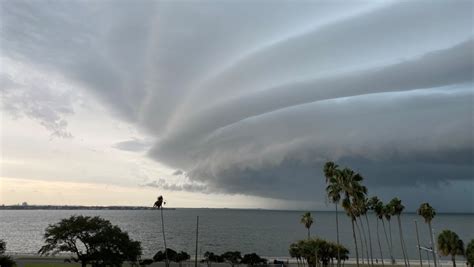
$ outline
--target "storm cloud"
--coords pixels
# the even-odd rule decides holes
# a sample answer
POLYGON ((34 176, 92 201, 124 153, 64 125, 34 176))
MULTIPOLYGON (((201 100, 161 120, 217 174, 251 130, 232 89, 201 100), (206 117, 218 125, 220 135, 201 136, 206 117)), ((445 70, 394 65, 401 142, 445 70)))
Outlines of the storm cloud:
MULTIPOLYGON (((436 188, 446 193, 460 191, 455 187, 467 184, 472 188, 459 196, 467 201, 472 200, 474 171, 473 60, 474 43, 472 1, 405 1, 357 2, 317 1, 313 2, 267 1, 252 2, 244 1, 127 1, 67 2, 53 1, 48 5, 33 1, 2 1, 0 34, 3 60, 25 64, 61 75, 95 96, 118 117, 137 126, 156 140, 147 152, 151 158, 186 174, 189 184, 176 186, 161 180, 146 185, 168 189, 250 195, 293 200, 324 200, 322 166, 325 161, 332 160, 361 172, 370 188, 388 198, 404 191, 410 208, 420 203, 417 196, 408 194, 412 187, 436 188)), ((116 148, 132 151, 141 151, 150 147, 136 139, 115 144, 116 148)), ((7 97, 8 106, 17 106, 18 98, 7 97)), ((464 210, 474 210, 468 203, 464 210)))

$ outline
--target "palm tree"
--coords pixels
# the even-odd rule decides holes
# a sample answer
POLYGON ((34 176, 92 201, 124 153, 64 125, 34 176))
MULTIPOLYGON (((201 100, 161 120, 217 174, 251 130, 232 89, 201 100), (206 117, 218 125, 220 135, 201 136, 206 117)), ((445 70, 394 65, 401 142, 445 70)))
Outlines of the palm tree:
POLYGON ((438 236, 437 242, 438 248, 439 251, 441 255, 446 256, 451 255, 451 256, 453 263, 453 267, 456 267, 455 256, 458 255, 464 255, 464 246, 463 241, 459 239, 458 235, 456 233, 449 230, 443 230, 438 236))
POLYGON ((154 207, 159 208, 161 213, 162 231, 163 237, 165 249, 166 265, 166 267, 169 267, 168 251, 167 248, 165 234, 164 222, 163 215, 163 205, 167 203, 162 200, 164 200, 162 196, 161 195, 156 199, 158 200, 154 203, 154 207))
POLYGON ((395 215, 397 215, 397 219, 399 227, 400 242, 401 242, 402 253, 404 258, 405 265, 409 267, 410 265, 408 261, 408 260, 403 237, 403 232, 401 222, 401 214, 403 211, 405 207, 402 205, 401 200, 397 198, 393 198, 389 203, 392 207, 393 213, 395 215))
POLYGON ((369 258, 370 260, 370 264, 373 265, 373 252, 372 248, 371 239, 370 227, 367 214, 369 207, 368 199, 364 196, 364 197, 359 199, 356 201, 359 212, 359 220, 361 225, 362 231, 364 238, 366 250, 367 257, 367 261, 369 264, 369 258), (367 242, 367 237, 365 231, 364 225, 362 220, 362 216, 364 216, 366 220, 367 227, 369 238, 369 242, 367 242), (369 253, 370 251, 370 255, 369 257, 369 253))
POLYGON ((349 217, 350 215, 351 221, 352 229, 356 255, 356 261, 357 267, 359 267, 359 258, 357 242, 357 238, 355 232, 356 209, 353 203, 355 199, 357 199, 366 194, 366 188, 360 184, 363 178, 360 174, 356 173, 350 169, 344 168, 341 172, 341 177, 340 175, 342 191, 344 194, 344 198, 342 202, 342 205, 346 212, 349 217))
POLYGON ((297 243, 293 243, 290 245, 289 252, 289 253, 292 258, 296 258, 297 261, 297 265, 300 266, 301 254, 300 250, 301 250, 297 243))
POLYGON ((310 228, 313 223, 313 219, 310 212, 306 212, 301 218, 300 223, 304 224, 304 225, 307 229, 308 235, 308 239, 310 239, 310 228))
POLYGON ((326 191, 329 199, 335 204, 336 216, 336 223, 337 245, 337 266, 340 266, 340 254, 339 247, 340 249, 339 232, 338 209, 338 207, 341 197, 342 189, 340 176, 341 174, 340 170, 338 169, 338 165, 333 162, 327 162, 324 166, 324 175, 326 178, 326 185, 327 183, 326 191))
POLYGON ((430 238, 432 246, 432 253, 434 261, 434 266, 437 267, 437 263, 434 245, 433 235, 431 222, 434 217, 435 217, 436 213, 435 209, 430 206, 429 203, 422 203, 417 211, 418 215, 422 216, 429 227, 430 238))
POLYGON ((466 245, 465 256, 467 261, 467 265, 470 265, 468 266, 473 267, 474 265, 474 239, 471 239, 467 246, 466 245))
MULTIPOLYGON (((384 216, 388 223, 389 229, 389 233, 390 241, 389 246, 392 264, 395 264, 395 260, 393 256, 393 248, 391 222, 391 218, 393 211, 391 210, 393 210, 389 203, 383 206, 383 212, 384 216)), ((385 225, 383 221, 382 221, 384 229, 385 231, 385 225)))
POLYGON ((367 198, 364 198, 364 211, 363 215, 365 216, 367 226, 369 241, 370 257, 372 266, 374 265, 373 258, 373 253, 372 242, 370 225, 368 217, 367 212, 370 208, 370 204, 367 198))
POLYGON ((358 218, 360 222, 360 215, 357 210, 355 213, 355 225, 360 239, 361 255, 361 260, 362 264, 365 264, 364 251, 366 251, 364 245, 363 239, 365 238, 365 235, 362 235, 361 228, 360 229, 359 224, 357 220, 358 218))
MULTIPOLYGON (((379 229, 379 220, 383 220, 383 205, 381 201, 375 196, 373 196, 369 201, 369 209, 374 211, 377 217, 376 223, 376 230, 377 238, 380 254, 382 265, 383 267, 384 265, 383 254, 380 240, 379 229)), ((387 241, 388 243, 388 238, 387 241)))

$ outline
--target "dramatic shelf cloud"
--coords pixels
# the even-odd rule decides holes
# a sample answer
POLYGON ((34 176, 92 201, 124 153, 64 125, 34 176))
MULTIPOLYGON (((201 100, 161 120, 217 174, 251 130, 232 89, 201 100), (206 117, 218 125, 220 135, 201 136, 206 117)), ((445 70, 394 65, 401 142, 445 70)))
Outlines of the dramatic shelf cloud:
MULTIPOLYGON (((411 208, 417 206, 422 199, 410 190, 423 187, 429 196, 454 194, 463 202, 455 209, 473 211, 474 145, 473 79, 474 67, 473 3, 469 1, 391 1, 363 2, 315 1, 311 2, 269 1, 126 1, 68 2, 52 1, 50 5, 32 1, 3 1, 1 5, 2 25, 0 29, 3 68, 0 79, 4 112, 32 117, 56 136, 71 137, 75 134, 68 129, 68 116, 74 116, 74 106, 80 104, 80 91, 92 95, 117 118, 133 125, 150 138, 133 137, 113 144, 114 149, 132 152, 146 152, 148 157, 175 170, 171 175, 185 179, 178 184, 162 179, 136 181, 141 185, 177 191, 246 195, 295 201, 324 201, 322 167, 325 161, 332 160, 361 172, 371 190, 389 198, 402 193, 411 208), (47 79, 33 79, 25 70, 51 73, 73 84, 63 87, 54 84, 50 87, 47 79)), ((453 205, 433 198, 432 203, 446 209, 453 205)))

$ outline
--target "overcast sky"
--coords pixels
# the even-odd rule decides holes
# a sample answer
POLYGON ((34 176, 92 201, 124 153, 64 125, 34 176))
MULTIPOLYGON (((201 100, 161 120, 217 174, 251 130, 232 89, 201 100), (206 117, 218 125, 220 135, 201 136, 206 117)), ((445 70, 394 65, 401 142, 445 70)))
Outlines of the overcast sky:
POLYGON ((158 194, 164 194, 169 206, 177 207, 213 207, 303 209, 330 209, 325 196, 322 164, 331 160, 360 172, 364 177, 370 195, 377 195, 386 201, 397 195, 411 211, 427 200, 440 211, 474 212, 474 97, 473 80, 474 64, 473 17, 474 3, 470 1, 109 1, 40 1, 4 0, 0 2, 1 94, 1 122, 0 203, 112 205, 151 205, 158 194))

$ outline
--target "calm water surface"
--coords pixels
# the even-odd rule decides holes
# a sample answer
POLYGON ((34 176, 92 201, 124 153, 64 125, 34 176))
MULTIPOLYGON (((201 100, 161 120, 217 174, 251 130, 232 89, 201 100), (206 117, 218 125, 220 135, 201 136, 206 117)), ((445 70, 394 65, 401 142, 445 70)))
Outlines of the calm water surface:
MULTIPOLYGON (((230 250, 237 250, 243 253, 255 252, 260 255, 269 256, 288 256, 288 248, 291 243, 297 240, 306 238, 307 234, 306 229, 298 222, 303 212, 298 211, 237 210, 221 209, 176 209, 178 210, 164 210, 166 234, 168 247, 190 253, 194 251, 195 237, 196 216, 200 215, 199 250, 201 254, 208 251, 220 253, 230 250)), ((0 238, 7 241, 8 251, 18 253, 36 253, 43 243, 42 236, 48 224, 55 223, 64 218, 74 215, 100 216, 109 220, 129 233, 132 238, 141 241, 145 257, 150 257, 158 250, 163 249, 163 242, 159 212, 150 210, 19 210, 0 210, 0 238)), ((438 214, 433 222, 433 227, 436 233, 446 228, 455 231, 463 239, 465 243, 474 238, 474 214, 438 214)), ((414 214, 403 214, 402 221, 405 240, 410 258, 417 259, 418 255, 416 248, 416 234, 413 220, 418 220, 421 241, 422 245, 429 246, 429 238, 428 229, 422 218, 414 214)), ((315 221, 311 229, 311 235, 321 237, 330 240, 336 240, 335 212, 312 212, 315 221)), ((353 252, 353 244, 350 220, 344 214, 340 212, 340 241, 353 252)), ((397 221, 394 217, 391 224, 394 247, 395 258, 402 258, 399 248, 399 237, 397 221)), ((376 240, 376 220, 374 214, 369 214, 370 224, 373 242, 374 255, 379 255, 378 246, 376 240)), ((388 252, 380 224, 380 234, 384 256, 388 259, 388 252)))

